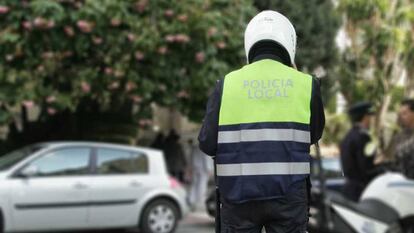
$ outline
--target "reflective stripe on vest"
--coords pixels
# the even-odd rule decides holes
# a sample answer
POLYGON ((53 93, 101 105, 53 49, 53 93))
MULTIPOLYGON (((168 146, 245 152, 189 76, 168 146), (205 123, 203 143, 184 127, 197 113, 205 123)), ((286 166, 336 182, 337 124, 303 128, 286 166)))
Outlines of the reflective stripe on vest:
POLYGON ((310 174, 310 164, 306 162, 298 163, 280 163, 274 162, 276 163, 253 163, 231 164, 217 164, 217 176, 241 176, 262 175, 281 175, 304 174, 310 174))
POLYGON ((235 143, 244 142, 265 141, 290 141, 304 143, 310 143, 310 135, 309 131, 305 131, 293 129, 252 129, 250 130, 228 131, 222 131, 218 133, 218 143, 235 143))

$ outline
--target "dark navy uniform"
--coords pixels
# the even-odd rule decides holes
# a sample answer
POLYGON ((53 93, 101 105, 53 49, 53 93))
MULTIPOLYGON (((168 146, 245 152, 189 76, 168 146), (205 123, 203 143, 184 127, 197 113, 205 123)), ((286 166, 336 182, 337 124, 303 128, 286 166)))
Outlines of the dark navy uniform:
MULTIPOLYGON (((343 140, 340 146, 341 154, 341 160, 344 174, 346 179, 346 183, 343 191, 346 197, 354 201, 358 201, 364 189, 374 176, 374 159, 375 147, 372 142, 371 136, 369 135, 368 130, 363 128, 356 122, 356 123, 343 140)), ((360 116, 360 118, 367 114, 372 114, 372 105, 364 102, 365 103, 359 103, 351 107, 349 111, 351 118, 360 116)))
MULTIPOLYGON (((222 232, 230 233, 239 232, 261 232, 261 227, 265 226, 267 232, 273 233, 286 232, 305 232, 308 210, 308 194, 310 186, 310 179, 306 183, 305 178, 294 180, 300 175, 294 175, 275 176, 278 180, 280 176, 290 182, 287 188, 283 191, 283 182, 267 181, 273 179, 271 175, 253 176, 249 174, 242 177, 219 177, 219 183, 221 192, 222 214, 222 232), (230 179, 242 179, 243 183, 230 191, 226 190, 238 183, 230 179)), ((224 146, 220 145, 218 136, 220 135, 219 114, 222 103, 223 87, 223 81, 219 81, 208 102, 206 115, 199 136, 200 149, 210 156, 218 156, 221 160, 231 158, 220 154, 224 146)), ((309 104, 310 118, 310 125, 306 128, 309 133, 308 144, 314 144, 321 138, 325 121, 319 81, 312 79, 311 88, 311 100, 309 104)), ((304 155, 299 157, 303 160, 307 159, 309 146, 303 143, 293 145, 292 142, 276 142, 276 146, 283 145, 274 153, 267 153, 267 151, 276 151, 271 141, 249 143, 243 141, 245 149, 259 151, 253 155, 244 159, 257 160, 265 156, 276 160, 284 154, 280 151, 287 149, 300 148, 304 155), (255 145, 260 143, 260 147, 255 145)), ((266 63, 282 60, 274 55, 267 54, 257 58, 257 62, 267 59, 266 63)), ((224 145, 226 150, 234 149, 242 151, 235 143, 224 145)), ((288 124, 282 122, 276 129, 288 124)), ((260 170, 266 171, 266 167, 261 165, 260 170)), ((265 126, 270 124, 259 123, 265 126)), ((244 158, 242 155, 235 158, 244 158)))

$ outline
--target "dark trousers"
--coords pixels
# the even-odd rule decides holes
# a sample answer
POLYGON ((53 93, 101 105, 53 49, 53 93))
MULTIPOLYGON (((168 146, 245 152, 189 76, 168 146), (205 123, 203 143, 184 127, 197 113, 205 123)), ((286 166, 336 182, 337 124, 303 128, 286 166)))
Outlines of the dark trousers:
POLYGON ((231 204, 224 201, 222 203, 221 218, 221 233, 261 233, 263 227, 267 233, 305 233, 308 220, 308 197, 306 182, 301 182, 296 184, 295 184, 291 191, 289 191, 285 197, 271 200, 257 201, 253 201, 240 204, 231 204))

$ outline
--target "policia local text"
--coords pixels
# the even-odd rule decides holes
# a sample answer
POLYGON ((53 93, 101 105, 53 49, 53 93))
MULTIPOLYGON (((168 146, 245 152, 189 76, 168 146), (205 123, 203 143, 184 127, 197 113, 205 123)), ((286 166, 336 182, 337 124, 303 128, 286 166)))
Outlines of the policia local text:
POLYGON ((293 87, 293 83, 292 79, 274 79, 272 80, 244 80, 243 84, 243 88, 247 90, 247 95, 249 99, 264 99, 264 98, 268 99, 285 98, 289 97, 288 94, 288 89, 293 87))

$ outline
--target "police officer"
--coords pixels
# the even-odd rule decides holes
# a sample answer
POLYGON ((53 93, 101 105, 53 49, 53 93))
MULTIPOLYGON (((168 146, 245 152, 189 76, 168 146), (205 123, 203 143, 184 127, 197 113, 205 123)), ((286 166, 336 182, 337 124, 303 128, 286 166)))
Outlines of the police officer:
POLYGON ((397 170, 400 170, 405 175, 409 178, 414 179, 414 99, 406 99, 401 102, 400 108, 398 112, 398 123, 401 127, 401 131, 393 137, 391 144, 389 147, 387 152, 389 157, 393 158, 397 170))
POLYGON ((348 111, 349 116, 353 125, 351 130, 347 134, 340 145, 342 166, 346 181, 343 192, 347 198, 356 202, 359 201, 362 192, 366 186, 375 174, 374 171, 374 162, 375 146, 369 134, 369 129, 374 111, 372 104, 367 102, 360 102, 351 106, 348 111))
POLYGON ((319 83, 316 79, 293 68, 296 49, 296 35, 294 27, 288 19, 280 13, 271 10, 259 13, 248 24, 245 33, 245 49, 248 64, 241 68, 226 75, 224 79, 217 82, 216 87, 209 100, 202 128, 199 135, 200 149, 216 159, 217 181, 220 192, 221 210, 221 232, 232 233, 260 233, 264 226, 267 233, 297 233, 306 231, 310 166, 310 145, 317 142, 321 137, 325 121, 319 83))

